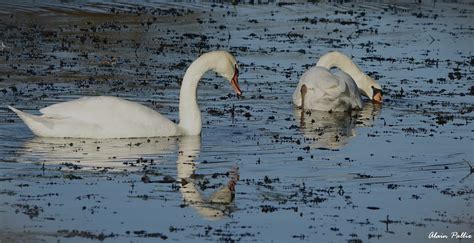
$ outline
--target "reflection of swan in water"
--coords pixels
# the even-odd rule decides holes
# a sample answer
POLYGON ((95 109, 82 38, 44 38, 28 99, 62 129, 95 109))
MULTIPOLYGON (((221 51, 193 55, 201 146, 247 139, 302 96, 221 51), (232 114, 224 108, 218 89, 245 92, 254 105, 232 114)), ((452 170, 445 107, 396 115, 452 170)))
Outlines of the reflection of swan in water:
POLYGON ((108 167, 116 169, 127 166, 124 162, 131 162, 135 161, 139 158, 158 158, 174 155, 177 138, 123 139, 106 139, 102 140, 88 139, 56 138, 34 137, 26 142, 21 149, 17 151, 15 161, 24 162, 37 162, 51 164, 71 163, 88 168, 93 168, 108 167))
POLYGON ((306 140, 313 140, 314 142, 310 147, 315 148, 336 149, 345 146, 356 134, 355 128, 369 126, 372 124, 373 120, 380 112, 380 105, 368 102, 363 106, 362 110, 347 112, 327 112, 310 110, 312 111, 302 111, 304 110, 294 108, 294 114, 295 118, 300 124, 300 129, 306 140))
MULTIPOLYGON (((149 165, 158 162, 165 157, 174 157, 177 144, 179 148, 177 159, 177 177, 181 184, 180 191, 185 202, 192 207, 196 209, 199 214, 208 219, 219 219, 232 211, 235 192, 235 185, 238 180, 238 171, 231 172, 229 182, 225 185, 219 188, 209 197, 203 196, 193 178, 196 167, 194 160, 199 154, 201 144, 199 136, 186 136, 178 138, 128 139, 110 139, 102 140, 80 139, 46 138, 36 137, 27 141, 22 148, 15 155, 15 161, 52 164, 62 164, 66 162, 85 168, 98 168, 123 169, 139 171, 143 169, 142 165, 149 165), (137 165, 131 167, 129 163, 137 165)), ((173 158, 164 158, 168 160, 173 158)))
POLYGON ((194 160, 198 157, 200 149, 200 137, 194 136, 190 136, 186 137, 182 137, 179 146, 179 152, 177 162, 177 169, 178 179, 182 180, 180 191, 182 194, 184 201, 193 207, 203 216, 209 219, 218 219, 224 217, 228 211, 232 211, 232 204, 234 197, 235 184, 238 179, 238 171, 236 170, 230 173, 231 177, 227 185, 225 185, 217 189, 209 198, 205 199, 198 189, 198 187, 193 178, 196 167, 194 160))

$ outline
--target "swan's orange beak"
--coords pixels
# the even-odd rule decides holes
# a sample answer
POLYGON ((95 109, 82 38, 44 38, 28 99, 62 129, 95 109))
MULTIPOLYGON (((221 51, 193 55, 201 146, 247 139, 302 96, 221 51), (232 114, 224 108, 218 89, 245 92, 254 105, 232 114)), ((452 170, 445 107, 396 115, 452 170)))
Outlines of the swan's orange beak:
POLYGON ((374 94, 372 100, 376 103, 382 103, 382 91, 378 89, 374 89, 374 94))
POLYGON ((238 80, 239 73, 237 67, 235 67, 235 71, 233 77, 231 81, 231 85, 235 92, 236 92, 237 96, 241 96, 242 94, 242 92, 239 85, 238 80))

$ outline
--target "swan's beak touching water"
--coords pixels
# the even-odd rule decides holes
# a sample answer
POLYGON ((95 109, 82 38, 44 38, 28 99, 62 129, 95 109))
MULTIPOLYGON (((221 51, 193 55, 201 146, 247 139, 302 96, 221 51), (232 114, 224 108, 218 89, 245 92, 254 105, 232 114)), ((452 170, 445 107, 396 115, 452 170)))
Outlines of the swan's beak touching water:
POLYGON ((300 89, 301 95, 301 107, 299 108, 304 109, 304 104, 305 96, 307 92, 307 90, 308 90, 306 85, 304 83, 301 87, 301 91, 300 89))
POLYGON ((382 103, 382 91, 379 89, 373 88, 373 95, 372 100, 376 103, 382 103))
POLYGON ((237 65, 235 65, 235 69, 234 74, 231 81, 231 85, 235 92, 236 92, 237 96, 241 96, 242 94, 242 92, 239 85, 238 80, 239 73, 238 70, 237 65))

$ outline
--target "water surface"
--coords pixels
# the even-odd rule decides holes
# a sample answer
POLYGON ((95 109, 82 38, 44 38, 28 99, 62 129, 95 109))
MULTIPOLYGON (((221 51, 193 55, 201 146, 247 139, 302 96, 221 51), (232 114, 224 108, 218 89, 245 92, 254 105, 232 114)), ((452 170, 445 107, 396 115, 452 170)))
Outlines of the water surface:
POLYGON ((465 4, 393 5, 378 3, 344 4, 239 5, 203 3, 46 3, 6 3, 0 12, 2 39, 6 47, 0 54, 0 213, 0 239, 7 241, 82 241, 87 240, 154 241, 158 239, 190 241, 224 241, 393 242, 429 242, 428 233, 472 232, 474 222, 472 213, 473 181, 469 164, 473 165, 473 93, 472 80, 473 6, 465 4), (38 138, 5 106, 10 105, 35 114, 44 106, 88 95, 113 95, 142 103, 177 121, 180 81, 187 66, 201 53, 218 49, 230 50, 237 58, 241 69, 240 83, 245 96, 238 100, 225 80, 209 72, 200 83, 198 95, 203 117, 203 128, 201 137, 99 140, 38 138), (366 101, 361 111, 341 114, 316 112, 302 113, 291 105, 291 96, 301 74, 323 54, 333 49, 352 56, 358 65, 381 83, 384 91, 384 104, 379 106, 366 101), (222 205, 209 204, 209 198, 230 180, 230 171, 239 166, 239 176, 234 203, 222 205), (154 183, 144 183, 142 179, 146 174, 154 183))

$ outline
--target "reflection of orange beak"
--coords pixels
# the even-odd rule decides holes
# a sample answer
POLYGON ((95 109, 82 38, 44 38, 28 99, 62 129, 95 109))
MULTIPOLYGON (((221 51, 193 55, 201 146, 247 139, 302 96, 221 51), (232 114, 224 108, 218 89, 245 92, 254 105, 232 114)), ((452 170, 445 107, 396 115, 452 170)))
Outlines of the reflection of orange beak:
POLYGON ((372 99, 375 103, 382 103, 382 92, 380 90, 376 89, 373 91, 375 92, 372 99))
POLYGON ((228 183, 228 185, 227 185, 229 189, 231 192, 235 192, 235 189, 236 183, 232 178, 228 183))
POLYGON ((242 94, 242 92, 239 85, 238 80, 239 72, 238 74, 238 70, 239 69, 235 68, 235 72, 231 81, 231 85, 235 92, 236 92, 237 96, 241 96, 242 94))

